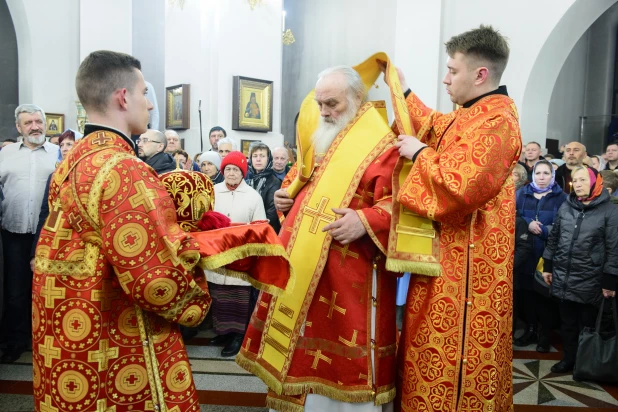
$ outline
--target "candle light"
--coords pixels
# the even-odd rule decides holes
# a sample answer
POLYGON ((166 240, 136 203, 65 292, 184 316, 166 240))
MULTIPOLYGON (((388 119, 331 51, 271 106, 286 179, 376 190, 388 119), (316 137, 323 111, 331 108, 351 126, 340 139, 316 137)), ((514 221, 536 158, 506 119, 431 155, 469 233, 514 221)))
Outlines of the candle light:
POLYGON ((570 190, 569 188, 569 193, 573 192, 572 191, 572 182, 569 182, 570 190))

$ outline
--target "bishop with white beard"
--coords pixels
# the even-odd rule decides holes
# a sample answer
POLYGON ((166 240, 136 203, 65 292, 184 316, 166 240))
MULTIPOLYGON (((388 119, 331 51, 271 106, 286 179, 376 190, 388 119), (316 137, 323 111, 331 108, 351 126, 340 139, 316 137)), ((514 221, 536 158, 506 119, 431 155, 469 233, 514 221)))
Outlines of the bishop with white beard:
MULTIPOLYGON (((237 363, 261 378, 270 388, 266 405, 275 410, 323 411, 328 410, 380 411, 390 408, 394 399, 396 330, 395 313, 396 276, 384 267, 391 216, 392 172, 399 156, 393 145, 396 138, 379 110, 383 105, 365 102, 366 88, 361 76, 352 67, 340 66, 322 71, 315 88, 315 105, 305 102, 298 121, 303 142, 299 146, 314 151, 315 155, 303 157, 315 159, 313 166, 308 159, 300 162, 312 172, 309 178, 297 178, 293 183, 299 190, 290 187, 275 192, 275 204, 286 216, 279 234, 289 254, 296 278, 294 287, 278 298, 262 294, 252 318, 237 363), (308 127, 315 132, 309 133, 303 128, 319 111, 319 122, 308 127)), ((294 167, 287 176, 298 175, 294 167)))

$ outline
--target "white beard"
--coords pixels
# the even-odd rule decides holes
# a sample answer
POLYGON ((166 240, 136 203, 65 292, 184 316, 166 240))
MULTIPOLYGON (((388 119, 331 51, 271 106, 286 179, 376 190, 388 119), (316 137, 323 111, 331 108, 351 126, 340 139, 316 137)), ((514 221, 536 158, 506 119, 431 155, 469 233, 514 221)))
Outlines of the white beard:
POLYGON ((45 141, 46 139, 44 134, 41 134, 41 135, 37 137, 33 136, 27 136, 26 138, 30 144, 35 145, 41 145, 46 142, 45 141))
POLYGON ((348 104, 348 110, 342 114, 339 118, 331 122, 326 121, 324 117, 320 117, 319 125, 312 137, 315 154, 326 154, 332 143, 337 136, 348 123, 353 120, 360 106, 353 104, 348 104))

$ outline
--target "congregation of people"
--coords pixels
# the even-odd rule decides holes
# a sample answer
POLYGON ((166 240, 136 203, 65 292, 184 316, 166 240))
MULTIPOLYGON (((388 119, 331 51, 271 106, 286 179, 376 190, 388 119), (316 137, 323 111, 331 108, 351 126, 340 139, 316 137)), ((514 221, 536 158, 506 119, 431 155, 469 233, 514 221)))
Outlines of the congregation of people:
MULTIPOLYGON (((542 155, 541 145, 534 141, 525 145, 521 160, 512 171, 516 189, 516 238, 514 272, 514 323, 519 319, 525 324, 524 333, 513 341, 516 347, 536 346, 536 352, 545 353, 550 352, 550 334, 553 329, 559 330, 562 343, 562 359, 550 369, 555 373, 573 372, 576 362, 579 336, 584 328, 594 328, 602 299, 615 297, 615 276, 618 270, 618 142, 610 142, 603 154, 590 156, 582 143, 574 141, 561 147, 560 156, 542 155)), ((611 312, 607 312, 609 319, 611 325, 611 312)))

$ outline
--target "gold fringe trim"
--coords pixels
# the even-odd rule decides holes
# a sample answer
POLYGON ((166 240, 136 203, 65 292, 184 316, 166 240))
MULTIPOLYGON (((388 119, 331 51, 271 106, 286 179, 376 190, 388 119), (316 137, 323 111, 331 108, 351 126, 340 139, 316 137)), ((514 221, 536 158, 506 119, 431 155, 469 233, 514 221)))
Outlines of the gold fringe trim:
POLYGON ((371 389, 369 389, 358 391, 346 391, 339 389, 317 382, 308 382, 304 383, 287 383, 283 384, 283 390, 285 395, 299 395, 307 393, 312 393, 324 396, 339 401, 349 403, 356 403, 373 402, 374 400, 371 389))
POLYGON ((401 272, 399 273, 409 272, 413 274, 435 277, 441 277, 441 267, 439 263, 416 262, 391 258, 387 258, 386 265, 386 269, 393 272, 401 272))
POLYGON ((393 387, 393 388, 386 392, 381 393, 376 396, 375 403, 376 406, 383 405, 393 401, 396 395, 396 388, 393 387))
POLYGON ((269 389, 270 389, 281 396, 283 388, 282 384, 279 380, 260 365, 244 356, 242 348, 241 351, 236 355, 235 361, 239 366, 246 370, 260 379, 266 384, 269 389))
POLYGON ((251 243, 235 247, 220 253, 200 259, 200 266, 205 269, 210 270, 222 267, 226 265, 245 258, 259 256, 261 257, 276 256, 282 257, 289 261, 289 258, 285 250, 282 245, 276 245, 256 243, 251 243))
POLYGON ((289 279, 285 289, 282 289, 276 286, 260 282, 255 279, 245 272, 234 271, 234 270, 224 268, 220 268, 212 269, 211 272, 230 277, 242 280, 249 283, 254 287, 259 290, 263 291, 274 296, 279 296, 284 295, 287 290, 292 290, 295 282, 295 278, 293 275, 292 269, 290 266, 290 279, 289 279))
POLYGON ((209 270, 224 275, 243 280, 249 283, 257 289, 275 296, 282 295, 286 290, 291 291, 295 283, 295 274, 291 264, 289 267, 289 279, 284 290, 276 286, 263 283, 256 280, 244 272, 240 272, 229 269, 222 269, 223 266, 248 257, 267 257, 271 256, 275 257, 279 256, 289 262, 289 258, 285 249, 282 245, 255 244, 251 243, 233 248, 221 253, 200 259, 198 265, 201 269, 209 270))
POLYGON ((266 407, 274 410, 280 412, 304 412, 304 406, 294 404, 294 403, 286 401, 281 399, 277 399, 267 396, 266 401, 266 407))

